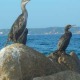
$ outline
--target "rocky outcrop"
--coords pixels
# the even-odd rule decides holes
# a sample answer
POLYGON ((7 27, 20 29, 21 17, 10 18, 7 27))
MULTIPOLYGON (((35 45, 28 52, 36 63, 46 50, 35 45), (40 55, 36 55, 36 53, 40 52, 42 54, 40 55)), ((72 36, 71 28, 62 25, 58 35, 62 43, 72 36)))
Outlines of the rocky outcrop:
POLYGON ((72 71, 62 71, 64 72, 60 72, 49 76, 41 77, 34 78, 33 80, 80 80, 80 74, 77 73, 72 71))
POLYGON ((57 52, 56 54, 53 54, 53 53, 48 56, 48 57, 52 62, 57 61, 55 62, 61 65, 59 66, 61 66, 63 70, 70 70, 75 71, 80 73, 80 63, 79 59, 75 53, 73 52, 71 52, 70 55, 66 54, 67 53, 63 54, 61 52, 58 56, 57 52))
POLYGON ((63 67, 66 66, 68 70, 70 70, 75 71, 80 73, 80 68, 78 63, 77 65, 77 61, 76 63, 75 58, 74 60, 71 56, 67 55, 61 55, 58 59, 59 64, 63 65, 63 67))
POLYGON ((34 80, 71 80, 69 79, 73 80, 77 80, 75 79, 79 80, 78 79, 80 80, 80 78, 79 78, 80 74, 79 76, 80 70, 80 63, 78 58, 76 54, 72 52, 72 53, 69 54, 71 55, 62 54, 56 55, 58 54, 51 54, 47 57, 42 54, 39 52, 29 47, 22 44, 16 43, 17 44, 13 44, 6 47, 1 50, 0 51, 0 80, 33 80, 34 76, 35 77, 48 76, 44 78, 43 77, 41 78, 35 78, 34 80), (68 70, 75 71, 73 75, 73 72, 62 72, 60 71, 65 71, 68 70), (51 75, 50 77, 47 75, 51 75), (62 73, 57 73, 60 72, 62 73), (76 72, 77 72, 78 72, 77 74, 76 72), (78 77, 77 75, 78 75, 79 75, 78 77), (71 75, 73 76, 70 76, 71 75), (69 78, 68 77, 69 75, 69 78))
POLYGON ((37 77, 42 76, 53 74, 62 70, 60 68, 59 66, 61 66, 55 62, 54 63, 42 54, 35 50, 34 50, 31 48, 27 46, 20 44, 16 44, 18 43, 14 44, 8 46, 4 48, 0 51, 0 80, 32 80, 33 77, 37 77))

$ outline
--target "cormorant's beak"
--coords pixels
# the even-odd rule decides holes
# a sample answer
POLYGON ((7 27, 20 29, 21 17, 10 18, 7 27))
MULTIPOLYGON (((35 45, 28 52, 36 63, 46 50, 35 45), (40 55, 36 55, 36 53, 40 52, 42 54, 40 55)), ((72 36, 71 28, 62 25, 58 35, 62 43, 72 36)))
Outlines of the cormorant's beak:
POLYGON ((73 26, 72 25, 68 27, 70 28, 69 29, 73 26))
POLYGON ((70 25, 73 26, 77 26, 75 25, 70 25))
POLYGON ((76 25, 71 25, 71 27, 76 27, 76 25))

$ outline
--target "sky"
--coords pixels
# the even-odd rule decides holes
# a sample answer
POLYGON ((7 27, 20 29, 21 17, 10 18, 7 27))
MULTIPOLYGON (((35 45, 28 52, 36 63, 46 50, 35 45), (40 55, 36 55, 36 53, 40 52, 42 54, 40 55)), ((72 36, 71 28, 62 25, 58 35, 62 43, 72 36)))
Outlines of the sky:
MULTIPOLYGON (((26 8, 28 12, 28 19, 27 24, 28 22, 27 27, 30 28, 39 28, 54 27, 63 27, 68 24, 73 24, 79 26, 80 26, 80 0, 31 0, 26 6, 26 8)), ((12 25, 17 18, 21 13, 21 9, 20 4, 21 6, 21 0, 0 0, 0 29, 10 29, 12 25)))

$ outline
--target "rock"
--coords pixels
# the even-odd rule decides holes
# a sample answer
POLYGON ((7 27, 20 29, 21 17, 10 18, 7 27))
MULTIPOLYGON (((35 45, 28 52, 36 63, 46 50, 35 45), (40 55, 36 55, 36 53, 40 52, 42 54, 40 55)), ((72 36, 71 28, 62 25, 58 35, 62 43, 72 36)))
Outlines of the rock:
POLYGON ((0 80, 32 80, 33 77, 37 77, 42 76, 53 74, 57 72, 61 71, 59 66, 60 65, 56 64, 56 62, 53 62, 46 57, 42 54, 35 50, 34 50, 31 48, 27 46, 21 44, 15 43, 17 44, 13 44, 8 46, 4 48, 0 51, 0 80), (56 66, 58 65, 58 67, 56 66))
POLYGON ((72 71, 62 71, 64 72, 60 72, 49 76, 41 77, 34 78, 33 80, 80 80, 80 74, 77 73, 72 71))
POLYGON ((55 54, 51 53, 51 54, 47 56, 50 60, 54 62, 54 61, 58 61, 58 56, 55 54))
POLYGON ((59 68, 61 72, 62 71, 68 70, 67 66, 63 64, 61 64, 58 62, 59 56, 57 54, 53 54, 53 53, 47 56, 54 64, 55 62, 56 68, 59 68))
POLYGON ((70 70, 75 71, 80 73, 80 68, 79 64, 77 64, 76 60, 70 56, 68 55, 63 55, 65 54, 61 55, 58 59, 59 64, 62 64, 64 68, 65 65, 69 71, 70 70))
POLYGON ((53 54, 53 53, 48 56, 48 57, 52 62, 56 61, 56 62, 59 66, 61 70, 62 68, 62 71, 66 70, 70 70, 75 71, 80 73, 80 62, 76 54, 72 52, 73 53, 69 53, 71 54, 69 55, 65 53, 65 54, 60 53, 62 54, 58 53, 60 54, 59 56, 56 52, 56 54, 53 54))
POLYGON ((55 61, 53 60, 58 61, 58 58, 63 54, 67 54, 63 51, 56 51, 58 50, 55 51, 46 57, 48 57, 51 61, 55 61))
POLYGON ((80 64, 80 62, 78 57, 76 53, 75 52, 71 52, 70 54, 71 58, 72 56, 73 58, 78 64, 79 66, 80 64))

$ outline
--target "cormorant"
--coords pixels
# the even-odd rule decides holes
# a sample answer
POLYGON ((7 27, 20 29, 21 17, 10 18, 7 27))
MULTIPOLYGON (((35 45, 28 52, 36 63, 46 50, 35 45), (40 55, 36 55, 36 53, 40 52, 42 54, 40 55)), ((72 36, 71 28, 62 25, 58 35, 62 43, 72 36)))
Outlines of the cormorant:
POLYGON ((26 40, 28 40, 26 38, 28 33, 28 29, 26 29, 27 22, 28 14, 28 13, 25 7, 26 5, 30 0, 22 0, 21 5, 22 13, 16 20, 13 24, 8 36, 8 39, 6 44, 7 46, 8 41, 13 41, 11 42, 17 43, 18 42, 19 43, 26 44, 26 40))
POLYGON ((70 40, 72 36, 72 33, 68 30, 73 26, 71 25, 67 25, 65 28, 65 33, 60 37, 57 47, 58 45, 58 50, 61 51, 65 51, 69 44, 70 40))
POLYGON ((72 26, 76 26, 74 25, 70 25, 70 24, 65 27, 65 32, 64 33, 60 38, 57 45, 57 50, 52 53, 55 54, 57 53, 59 55, 63 53, 65 54, 65 51, 69 44, 70 40, 72 36, 72 34, 69 30, 72 26))

